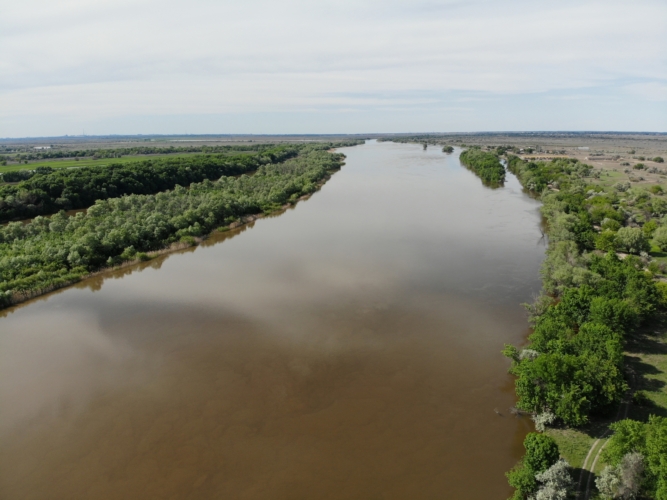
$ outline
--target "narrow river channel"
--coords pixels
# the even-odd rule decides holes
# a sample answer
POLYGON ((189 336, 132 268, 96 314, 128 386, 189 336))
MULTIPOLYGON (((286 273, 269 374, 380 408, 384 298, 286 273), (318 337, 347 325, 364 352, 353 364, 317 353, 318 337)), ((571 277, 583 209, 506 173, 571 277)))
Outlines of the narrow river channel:
POLYGON ((501 189, 489 189, 458 162, 458 152, 447 156, 436 147, 372 142, 345 150, 346 164, 318 193, 282 214, 260 220, 234 232, 217 234, 200 247, 82 282, 76 286, 0 312, 0 498, 5 499, 407 499, 506 499, 510 493, 504 474, 522 454, 522 439, 532 427, 527 419, 513 417, 507 411, 514 403, 513 382, 500 351, 505 343, 522 343, 528 333, 525 313, 520 304, 531 300, 540 288, 539 269, 546 248, 540 239, 538 203, 524 194, 514 176, 501 189))

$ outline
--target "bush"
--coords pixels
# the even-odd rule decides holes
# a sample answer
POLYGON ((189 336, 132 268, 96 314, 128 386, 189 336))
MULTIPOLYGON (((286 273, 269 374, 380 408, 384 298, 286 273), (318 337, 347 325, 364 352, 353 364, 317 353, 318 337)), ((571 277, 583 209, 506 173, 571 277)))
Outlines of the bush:
POLYGON ((662 157, 658 156, 653 158, 653 161, 657 163, 663 163, 664 161, 664 159, 662 157))

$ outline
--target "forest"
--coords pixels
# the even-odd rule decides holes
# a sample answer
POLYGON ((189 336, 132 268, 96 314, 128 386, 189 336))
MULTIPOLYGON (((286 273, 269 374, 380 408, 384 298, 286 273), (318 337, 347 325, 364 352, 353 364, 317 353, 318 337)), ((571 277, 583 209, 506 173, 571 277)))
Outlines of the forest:
POLYGON ((50 159, 81 158, 89 157, 96 158, 119 158, 126 156, 163 154, 174 154, 193 153, 214 154, 246 152, 261 152, 276 147, 271 144, 241 144, 243 145, 185 146, 135 146, 119 148, 101 149, 63 149, 27 150, 23 148, 2 148, 4 155, 0 155, 0 159, 18 161, 30 161, 50 159))
MULTIPOLYGON (((53 170, 47 167, 41 167, 32 172, 18 171, 4 175, 16 176, 20 183, 0 185, 0 222, 29 218, 38 215, 52 214, 58 211, 90 207, 97 200, 112 198, 129 194, 152 194, 171 189, 178 185, 184 186, 207 179, 215 180, 223 176, 238 175, 254 171, 263 165, 279 163, 296 156, 305 146, 301 145, 282 145, 263 149, 258 153, 233 155, 211 154, 186 157, 151 159, 136 162, 103 166, 53 170)), ((321 147, 332 147, 328 144, 321 147)))
MULTIPOLYGON (((186 169, 183 177, 169 177, 165 184, 146 184, 152 190, 186 179, 171 190, 163 190, 154 194, 129 194, 119 197, 106 196, 97 200, 85 213, 80 212, 71 217, 60 211, 50 217, 37 216, 30 223, 12 222, 0 229, 0 305, 5 306, 71 283, 95 271, 127 261, 147 258, 146 253, 168 247, 174 243, 192 244, 195 238, 204 236, 217 228, 224 227, 246 215, 269 213, 312 192, 342 165, 343 155, 329 152, 330 143, 295 147, 283 147, 272 153, 240 158, 231 163, 219 162, 214 158, 203 157, 197 163, 183 162, 191 168, 201 164, 201 172, 231 172, 223 169, 254 170, 254 175, 223 176, 214 182, 206 178, 201 182, 190 183, 191 176, 186 169), (278 158, 290 158, 279 163, 278 158)), ((176 165, 167 164, 167 173, 180 172, 176 165)), ((105 173, 112 175, 114 171, 106 168, 105 173)))

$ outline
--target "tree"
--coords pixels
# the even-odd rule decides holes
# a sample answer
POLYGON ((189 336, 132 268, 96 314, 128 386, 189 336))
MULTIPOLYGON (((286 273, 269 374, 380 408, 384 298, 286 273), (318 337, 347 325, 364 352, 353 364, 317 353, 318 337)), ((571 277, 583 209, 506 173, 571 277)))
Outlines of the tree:
POLYGON ((647 252, 651 249, 648 241, 640 228, 628 227, 622 227, 616 234, 616 238, 620 249, 628 252, 629 253, 638 254, 641 252, 647 252))
POLYGON ((538 484, 536 476, 546 471, 559 460, 559 453, 558 446, 552 438, 543 434, 533 433, 529 433, 526 437, 523 444, 526 452, 522 460, 511 470, 506 475, 509 485, 516 489, 513 499, 518 500, 525 499, 536 491, 538 484))
POLYGON ((558 446, 555 441, 551 437, 544 434, 534 433, 529 433, 524 440, 524 446, 526 450, 526 454, 524 458, 524 463, 529 469, 535 473, 543 472, 556 463, 559 458, 559 451, 558 446))
POLYGON ((615 251, 618 244, 616 234, 613 230, 605 229, 596 237, 595 242, 595 248, 602 251, 606 252, 611 251, 615 251))
POLYGON ((534 415, 532 418, 535 423, 535 427, 537 431, 544 432, 547 425, 551 424, 556 420, 557 416, 551 411, 548 410, 541 413, 534 415))
POLYGON ((560 459, 545 471, 536 475, 536 480, 543 484, 534 496, 530 498, 533 500, 566 500, 570 491, 574 487, 574 482, 570 474, 570 466, 568 462, 563 459, 560 459))
POLYGON ((616 466, 607 465, 603 470, 595 482, 598 489, 602 497, 606 499, 617 499, 628 500, 636 498, 641 486, 642 475, 644 470, 644 458, 642 454, 637 452, 630 452, 623 456, 621 463, 616 466))
POLYGON ((653 235, 653 242, 663 251, 667 250, 667 226, 662 226, 655 231, 653 235))
POLYGON ((620 475, 617 467, 607 465, 596 479, 595 484, 603 499, 608 500, 615 498, 621 483, 620 475))

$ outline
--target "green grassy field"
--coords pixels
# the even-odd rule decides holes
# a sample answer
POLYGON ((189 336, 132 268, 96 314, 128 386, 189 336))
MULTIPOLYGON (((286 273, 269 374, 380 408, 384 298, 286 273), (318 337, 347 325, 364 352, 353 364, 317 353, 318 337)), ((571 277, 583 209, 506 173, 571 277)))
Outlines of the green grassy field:
MULTIPOLYGON (((78 160, 72 159, 54 159, 31 162, 27 164, 11 164, 4 166, 0 166, 0 173, 22 170, 32 170, 38 167, 48 166, 55 169, 64 168, 75 168, 93 166, 102 166, 114 163, 129 163, 152 159, 186 157, 200 155, 205 153, 199 152, 195 153, 160 154, 152 155, 144 155, 126 156, 119 158, 107 158, 94 160, 91 158, 82 158, 78 160)), ((231 155, 242 154, 245 152, 235 151, 228 153, 221 153, 231 155)))
POLYGON ((567 429, 549 429, 545 432, 554 439, 558 443, 561 454, 568 462, 572 467, 576 469, 581 467, 586 456, 591 446, 596 438, 588 434, 585 430, 567 429))

